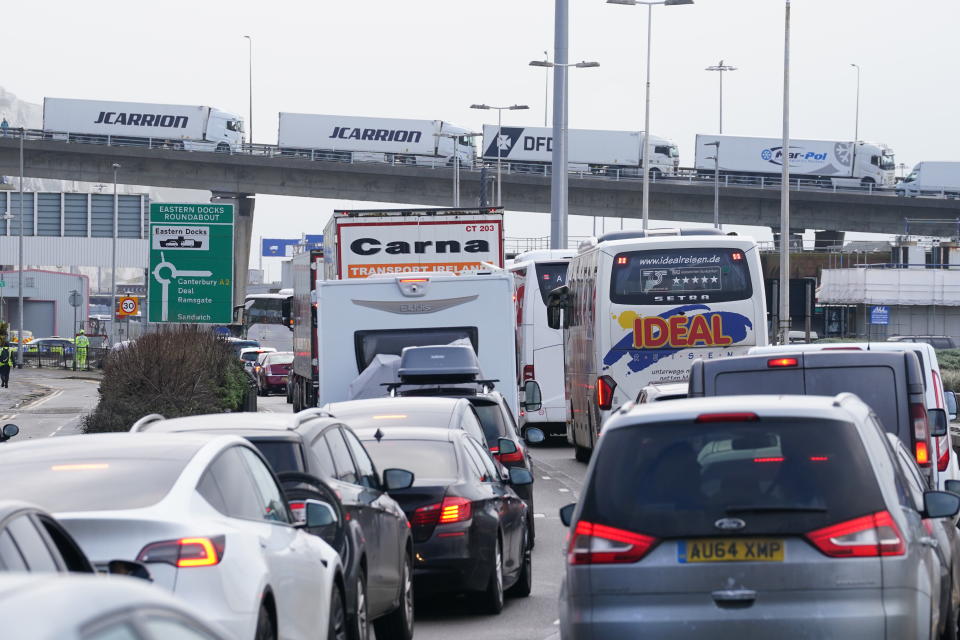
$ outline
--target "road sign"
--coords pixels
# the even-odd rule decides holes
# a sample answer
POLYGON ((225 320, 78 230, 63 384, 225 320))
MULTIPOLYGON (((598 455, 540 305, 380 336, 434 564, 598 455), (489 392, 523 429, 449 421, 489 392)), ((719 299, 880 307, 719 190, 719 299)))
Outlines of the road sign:
POLYGON ((135 297, 121 297, 118 302, 118 315, 122 317, 137 315, 139 311, 139 300, 135 297))
POLYGON ((203 323, 227 324, 233 320, 233 268, 234 256, 233 235, 234 205, 198 203, 150 203, 150 275, 148 291, 149 317, 150 322, 203 323))
POLYGON ((2 280, 0 280, 0 288, 4 288, 6 286, 6 282, 2 280))
POLYGON ((301 239, 266 238, 262 238, 261 253, 262 257, 291 257, 293 254, 293 247, 300 245, 301 239))
POLYGON ((71 293, 68 300, 70 305, 75 308, 80 306, 82 303, 82 295, 78 292, 74 290, 71 293))
POLYGON ((874 306, 871 308, 870 323, 876 325, 889 325, 889 306, 874 306))

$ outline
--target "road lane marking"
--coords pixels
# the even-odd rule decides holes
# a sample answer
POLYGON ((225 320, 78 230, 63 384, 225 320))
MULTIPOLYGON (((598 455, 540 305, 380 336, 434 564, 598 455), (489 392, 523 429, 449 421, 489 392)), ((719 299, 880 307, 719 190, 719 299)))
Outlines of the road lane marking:
POLYGON ((542 476, 542 480, 550 480, 553 479, 549 476, 542 476))
POLYGON ((53 392, 45 397, 29 403, 19 408, 24 409, 28 408, 33 409, 42 405, 50 400, 60 396, 63 394, 63 390, 58 390, 53 392))
POLYGON ((560 492, 570 492, 570 489, 564 487, 557 490, 560 492))
POLYGON ((544 518, 547 516, 543 513, 535 513, 534 516, 534 518, 544 518))

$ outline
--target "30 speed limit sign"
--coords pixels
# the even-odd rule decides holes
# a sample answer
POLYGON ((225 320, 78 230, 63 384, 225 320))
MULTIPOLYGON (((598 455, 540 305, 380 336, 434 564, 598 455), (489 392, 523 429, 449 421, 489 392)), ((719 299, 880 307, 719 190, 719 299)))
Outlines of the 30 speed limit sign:
POLYGON ((139 311, 139 302, 137 297, 123 297, 119 299, 119 311, 118 315, 123 316, 129 316, 136 315, 139 311))

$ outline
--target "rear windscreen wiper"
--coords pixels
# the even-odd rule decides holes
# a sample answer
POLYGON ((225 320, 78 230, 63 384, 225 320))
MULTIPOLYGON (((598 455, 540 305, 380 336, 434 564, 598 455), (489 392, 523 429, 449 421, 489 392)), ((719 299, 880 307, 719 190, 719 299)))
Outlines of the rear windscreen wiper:
POLYGON ((786 506, 784 505, 736 505, 725 508, 725 513, 729 514, 734 513, 757 512, 757 513, 768 512, 781 512, 820 513, 828 512, 826 508, 820 507, 786 506))

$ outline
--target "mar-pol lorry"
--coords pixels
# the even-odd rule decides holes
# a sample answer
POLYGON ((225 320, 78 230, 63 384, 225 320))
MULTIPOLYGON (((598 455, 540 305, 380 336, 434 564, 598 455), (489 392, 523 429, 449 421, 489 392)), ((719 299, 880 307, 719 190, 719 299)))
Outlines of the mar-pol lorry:
POLYGON ((390 209, 364 210, 335 210, 324 231, 324 279, 355 279, 379 275, 418 272, 466 273, 504 265, 503 242, 503 209, 499 207, 476 208, 390 209))
POLYGON ((941 195, 948 197, 960 197, 960 162, 938 161, 924 161, 917 164, 909 175, 901 182, 896 185, 897 194, 902 196, 941 195))
POLYGON ((389 275, 351 280, 322 280, 323 251, 308 251, 293 257, 294 292, 290 310, 294 336, 294 359, 291 382, 294 410, 353 399, 358 377, 372 365, 376 367, 380 356, 399 356, 404 347, 459 343, 468 343, 475 349, 485 379, 496 380, 495 388, 502 393, 516 418, 519 410, 515 340, 514 287, 513 275, 501 269, 462 275, 427 272, 389 275))
POLYGON ((238 152, 242 150, 244 126, 240 116, 207 106, 160 104, 46 97, 43 106, 43 128, 53 139, 74 142, 174 148, 196 151, 238 152))
MULTIPOLYGON (((567 133, 568 167, 570 172, 588 172, 596 174, 633 176, 641 175, 643 132, 570 129, 567 133)), ((496 162, 499 153, 500 162, 511 162, 511 171, 548 172, 552 162, 553 140, 551 127, 499 127, 499 139, 497 125, 483 125, 483 160, 496 162)), ((676 173, 679 162, 677 146, 669 140, 651 135, 649 155, 651 176, 670 176, 676 173)))
MULTIPOLYGON (((825 186, 878 188, 893 187, 895 180, 894 152, 886 145, 879 143, 815 140, 790 140, 790 177, 821 181, 825 186)), ((781 139, 724 135, 711 135, 697 134, 695 149, 695 168, 700 175, 713 177, 715 168, 713 157, 719 157, 719 174, 726 176, 749 177, 769 177, 775 180, 781 176, 784 156, 781 139), (713 145, 719 141, 719 148, 713 145)))
POLYGON ((441 120, 424 120, 279 112, 278 143, 282 154, 321 160, 348 162, 367 162, 430 166, 453 165, 453 158, 458 157, 462 165, 472 166, 475 158, 475 150, 468 130, 441 120))

